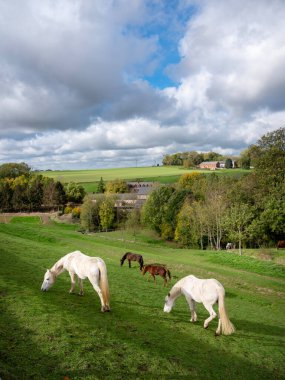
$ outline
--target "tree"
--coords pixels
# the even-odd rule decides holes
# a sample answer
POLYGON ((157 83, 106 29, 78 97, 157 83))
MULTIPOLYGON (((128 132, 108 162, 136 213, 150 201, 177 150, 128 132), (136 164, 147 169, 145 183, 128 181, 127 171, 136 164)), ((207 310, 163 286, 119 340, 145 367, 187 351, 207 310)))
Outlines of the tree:
POLYGON ((242 255, 242 244, 245 239, 248 235, 249 227, 250 223, 253 218, 253 214, 252 209, 249 205, 242 203, 232 204, 227 213, 224 219, 224 225, 230 239, 234 241, 238 241, 239 249, 239 254, 242 255))
POLYGON ((11 203, 13 209, 17 211, 20 210, 25 210, 27 207, 27 196, 26 198, 28 183, 28 179, 26 176, 22 175, 17 177, 11 183, 11 184, 13 192, 11 203))
POLYGON ((125 181, 118 179, 117 179, 113 181, 110 181, 107 183, 105 191, 108 193, 128 193, 129 191, 129 189, 127 184, 125 181))
POLYGON ((232 159, 228 158, 225 160, 225 168, 229 169, 233 167, 233 164, 232 159))
POLYGON ((104 193, 105 191, 105 184, 102 177, 101 177, 100 181, 99 181, 97 189, 97 193, 104 193))
POLYGON ((142 220, 145 225, 154 230, 159 234, 161 234, 162 223, 164 222, 164 218, 167 206, 167 202, 175 190, 174 188, 169 186, 164 185, 157 188, 153 190, 149 196, 142 209, 142 220))
POLYGON ((85 230, 89 232, 95 230, 96 224, 96 215, 98 207, 94 201, 92 199, 90 195, 87 195, 84 199, 84 201, 81 207, 80 220, 81 227, 85 230))
POLYGON ((250 169, 251 164, 251 160, 250 151, 248 148, 241 152, 241 153, 240 157, 238 161, 239 163, 239 167, 240 167, 244 169, 250 169))
POLYGON ((42 206, 43 202, 43 177, 40 175, 30 176, 29 181, 27 187, 27 202, 30 211, 37 209, 38 209, 42 206))
POLYGON ((84 186, 79 185, 74 182, 70 182, 65 186, 66 198, 67 196, 67 201, 78 203, 81 203, 86 193, 84 188, 82 187, 84 186))
POLYGON ((106 231, 112 227, 114 219, 115 219, 115 214, 114 207, 115 201, 113 197, 107 196, 102 202, 99 207, 99 211, 100 221, 101 227, 106 230, 106 231))
POLYGON ((193 210, 188 200, 186 200, 183 205, 178 214, 177 219, 177 223, 174 237, 176 241, 184 245, 185 246, 192 246, 197 244, 198 238, 195 228, 193 228, 193 210))
POLYGON ((250 147, 250 151, 253 157, 254 163, 254 168, 258 176, 262 182, 266 185, 273 186, 284 181, 285 177, 285 128, 280 128, 261 137, 257 144, 250 147))
POLYGON ((134 208, 132 210, 128 212, 127 217, 125 224, 126 229, 132 233, 135 238, 136 236, 136 235, 140 229, 140 212, 138 209, 134 208))
POLYGON ((22 162, 23 163, 7 163, 0 165, 0 178, 15 178, 22 175, 27 175, 29 174, 31 169, 27 164, 22 162))

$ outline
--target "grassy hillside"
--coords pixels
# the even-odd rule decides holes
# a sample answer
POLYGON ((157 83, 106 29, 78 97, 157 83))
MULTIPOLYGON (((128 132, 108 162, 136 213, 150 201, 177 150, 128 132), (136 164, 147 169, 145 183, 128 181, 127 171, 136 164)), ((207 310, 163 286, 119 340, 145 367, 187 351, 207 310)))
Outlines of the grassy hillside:
POLYGON ((284 354, 285 332, 284 314, 285 306, 285 274, 283 266, 227 253, 220 253, 171 248, 161 244, 155 238, 143 237, 135 242, 126 233, 83 235, 75 231, 77 227, 66 225, 41 225, 38 220, 19 219, 9 224, 0 224, 1 249, 0 254, 0 330, 0 377, 4 379, 63 379, 65 375, 70 379, 185 379, 283 379, 285 374, 284 354), (226 302, 229 315, 237 330, 233 336, 214 337, 214 333, 217 326, 217 320, 212 321, 207 331, 203 329, 203 320, 208 317, 206 311, 200 304, 197 311, 199 320, 196 325, 189 322, 189 312, 185 299, 180 298, 170 314, 163 313, 164 299, 170 287, 164 289, 160 277, 157 286, 142 276, 136 263, 130 270, 126 265, 120 267, 119 260, 127 249, 142 254, 146 262, 160 262, 168 265, 173 276, 171 286, 179 279, 191 273, 204 278, 217 278, 226 287, 226 302), (102 257, 107 264, 111 295, 111 313, 101 314, 98 296, 86 279, 84 297, 69 294, 70 281, 67 273, 62 274, 49 292, 43 294, 40 289, 45 269, 52 266, 59 258, 77 248, 90 255, 102 257))
MULTIPOLYGON (((191 170, 176 166, 161 166, 159 167, 135 167, 127 168, 107 169, 85 170, 54 171, 47 171, 41 172, 39 174, 59 180, 64 183, 73 181, 74 182, 82 184, 88 192, 95 191, 98 183, 102 177, 105 182, 117 179, 122 179, 132 181, 140 180, 141 181, 154 181, 162 183, 172 183, 177 181, 182 174, 192 172, 198 170, 191 170)), ((223 169, 215 171, 216 174, 223 175, 240 176, 248 172, 247 170, 239 169, 223 169)), ((199 172, 208 174, 213 172, 208 170, 199 170, 199 172)))

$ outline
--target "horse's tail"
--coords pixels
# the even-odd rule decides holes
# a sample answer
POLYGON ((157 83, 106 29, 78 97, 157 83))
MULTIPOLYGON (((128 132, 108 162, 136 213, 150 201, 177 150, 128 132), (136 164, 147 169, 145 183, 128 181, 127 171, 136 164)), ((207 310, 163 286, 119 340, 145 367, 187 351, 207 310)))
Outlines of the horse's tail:
POLYGON ((220 288, 222 289, 219 289, 219 296, 218 301, 219 315, 221 323, 221 333, 225 335, 230 335, 235 332, 235 328, 234 326, 229 319, 229 317, 228 317, 225 305, 225 292, 224 288, 220 288))
POLYGON ((141 255, 140 259, 139 264, 140 262, 140 270, 142 271, 144 263, 143 258, 141 255))
POLYGON ((171 275, 169 270, 167 268, 167 272, 169 279, 170 281, 171 279, 171 275))
POLYGON ((109 286, 107 274, 107 269, 105 264, 103 260, 101 261, 99 261, 98 264, 100 274, 99 285, 101 290, 104 303, 103 309, 105 309, 102 311, 110 311, 110 301, 109 286))

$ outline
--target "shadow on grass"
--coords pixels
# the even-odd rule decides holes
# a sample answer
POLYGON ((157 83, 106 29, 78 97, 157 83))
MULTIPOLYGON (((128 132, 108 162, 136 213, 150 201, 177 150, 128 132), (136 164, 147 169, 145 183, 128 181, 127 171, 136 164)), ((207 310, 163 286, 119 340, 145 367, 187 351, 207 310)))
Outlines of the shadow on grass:
MULTIPOLYGON (((58 289, 48 294, 41 293, 39 289, 43 274, 40 267, 36 273, 20 256, 9 252, 9 262, 13 264, 13 277, 8 267, 4 268, 1 275, 6 283, 14 283, 14 290, 18 288, 40 300, 47 314, 54 318, 58 315, 63 318, 62 330, 69 335, 64 352, 48 355, 43 353, 33 337, 36 333, 22 327, 16 319, 6 311, 6 315, 2 320, 6 322, 3 344, 6 364, 6 375, 2 378, 33 378, 37 376, 44 378, 59 378, 66 373, 70 379, 131 379, 135 378, 186 379, 218 379, 223 378, 246 379, 282 379, 281 370, 272 371, 262 365, 255 364, 246 358, 228 352, 227 348, 231 343, 231 337, 221 337, 217 340, 211 332, 201 329, 199 334, 195 327, 188 328, 189 314, 177 310, 174 317, 165 315, 158 300, 155 305, 138 302, 121 301, 114 295, 114 307, 111 313, 103 314, 99 312, 99 300, 96 294, 88 294, 84 297, 72 297, 68 294, 59 296, 67 282, 58 285, 58 289), (17 355, 9 354, 9 330, 17 331, 13 339, 22 355, 20 367, 17 362, 17 355), (27 368, 33 368, 31 361, 36 362, 33 373, 27 373, 27 368), (67 326, 68 320, 72 320, 72 326, 67 326), (208 335, 203 336, 204 342, 201 338, 203 332, 208 335), (33 355, 29 354, 33 346, 33 355), (57 366, 61 360, 61 369, 57 366), (38 273, 42 273, 40 281, 38 273), (192 334, 197 331, 197 337, 192 334)), ((234 321, 240 331, 247 331, 274 336, 284 333, 284 329, 277 326, 268 326, 246 321, 234 321)), ((234 341, 240 339, 237 332, 234 341)))
MULTIPOLYGON (((59 360, 57 356, 54 352, 48 355, 44 353, 35 341, 36 339, 35 332, 30 329, 23 327, 8 309, 5 300, 6 295, 2 292, 0 296, 1 305, 0 314, 1 335, 0 342, 0 378, 4 380, 13 379, 54 379, 54 376, 50 374, 58 367, 59 360)), ((65 374, 59 371, 59 375, 63 378, 65 374)))

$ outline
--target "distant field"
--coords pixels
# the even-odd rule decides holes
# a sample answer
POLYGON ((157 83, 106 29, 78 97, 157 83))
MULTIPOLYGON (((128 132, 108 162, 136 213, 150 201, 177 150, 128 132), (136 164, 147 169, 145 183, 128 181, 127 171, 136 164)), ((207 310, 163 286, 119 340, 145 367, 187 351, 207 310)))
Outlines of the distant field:
MULTIPOLYGON (((191 170, 176 166, 162 166, 158 167, 137 167, 123 168, 105 169, 83 170, 53 171, 39 172, 45 176, 50 177, 65 183, 72 181, 83 185, 87 191, 95 191, 98 182, 101 178, 106 182, 116 179, 120 179, 138 181, 136 180, 145 181, 154 181, 162 183, 172 183, 176 182, 182 174, 192 172, 197 172, 209 174, 214 172, 208 170, 191 170)), ((248 172, 247 170, 239 169, 223 169, 215 171, 215 173, 219 175, 227 175, 240 176, 248 172)))

